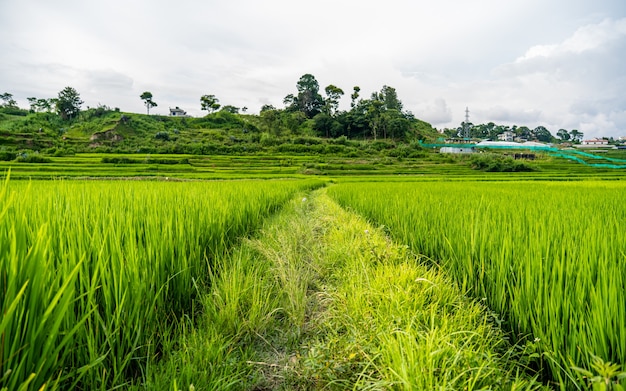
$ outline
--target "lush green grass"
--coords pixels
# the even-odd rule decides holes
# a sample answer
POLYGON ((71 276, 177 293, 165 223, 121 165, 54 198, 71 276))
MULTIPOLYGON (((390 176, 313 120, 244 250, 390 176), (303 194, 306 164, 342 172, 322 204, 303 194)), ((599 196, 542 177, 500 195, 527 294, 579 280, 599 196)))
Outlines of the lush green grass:
MULTIPOLYGON (((536 339, 544 364, 548 366, 553 380, 563 388, 572 388, 585 383, 573 366, 581 367, 594 372, 594 357, 624 366, 626 362, 626 277, 624 273, 626 266, 626 208, 623 202, 626 183, 619 181, 605 182, 587 181, 572 183, 537 182, 377 183, 346 183, 329 189, 330 194, 345 205, 384 225, 400 241, 407 244, 415 251, 430 257, 475 297, 484 299, 521 341, 525 338, 536 339)), ((613 372, 610 381, 617 380, 613 372)))
POLYGON ((314 194, 293 201, 285 211, 266 225, 257 238, 246 243, 219 265, 209 293, 204 300, 202 326, 189 331, 177 350, 152 371, 148 389, 165 389, 175 384, 182 389, 225 390, 327 390, 364 389, 421 390, 442 389, 541 389, 541 385, 525 373, 534 345, 511 347, 484 306, 463 296, 458 288, 438 270, 430 268, 400 245, 395 244, 380 230, 369 225, 359 216, 345 211, 323 194, 314 194))
POLYGON ((320 181, 272 181, 198 182, 80 181, 26 182, 4 181, 0 189, 0 310, 3 315, 0 324, 0 389, 108 389, 144 379, 146 361, 162 354, 171 333, 171 322, 184 314, 192 317, 196 310, 195 298, 207 283, 214 266, 214 260, 298 191, 321 185, 320 181))

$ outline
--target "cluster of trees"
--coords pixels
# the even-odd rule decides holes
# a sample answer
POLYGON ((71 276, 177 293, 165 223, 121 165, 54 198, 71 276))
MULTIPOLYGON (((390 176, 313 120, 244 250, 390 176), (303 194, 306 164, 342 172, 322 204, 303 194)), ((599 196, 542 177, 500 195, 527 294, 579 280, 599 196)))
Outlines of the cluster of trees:
POLYGON ((0 94, 0 100, 2 100, 2 107, 9 108, 17 108, 17 102, 13 99, 13 95, 7 92, 0 94))
MULTIPOLYGON (((207 94, 200 97, 201 110, 206 110, 209 114, 217 111, 221 106, 223 111, 227 111, 234 114, 238 114, 240 110, 245 113, 247 111, 247 107, 240 108, 230 105, 226 105, 222 107, 215 95, 211 95, 207 94)), ((145 91, 139 97, 144 101, 144 105, 146 106, 148 115, 151 108, 159 106, 153 99, 153 94, 149 91, 145 91)))
MULTIPOLYGON (((279 109, 271 105, 265 105, 261 108, 260 117, 266 131, 278 137, 284 133, 299 134, 312 130, 317 136, 332 138, 343 136, 350 138, 381 138, 402 139, 410 135, 419 135, 419 130, 432 131, 432 127, 424 122, 418 120, 409 112, 404 111, 402 103, 393 87, 383 86, 381 90, 372 93, 369 99, 360 99, 360 87, 355 86, 351 95, 351 109, 347 111, 339 111, 339 102, 344 93, 342 89, 332 84, 324 87, 324 97, 320 92, 320 86, 313 74, 304 74, 296 84, 297 94, 287 94, 283 101, 285 108, 279 109)), ((246 107, 240 108, 230 105, 221 106, 217 97, 211 94, 200 96, 200 108, 210 114, 219 110, 236 114, 247 111, 246 107)), ((151 92, 147 91, 140 95, 149 114, 150 108, 158 106, 151 92)))
MULTIPOLYGON (((52 98, 48 99, 44 98, 28 97, 27 99, 30 105, 30 110, 34 112, 50 112, 54 110, 65 120, 70 120, 76 117, 80 112, 81 106, 84 102, 80 99, 80 95, 73 87, 66 87, 59 92, 57 98, 52 98)), ((3 107, 17 109, 17 102, 13 99, 13 95, 9 93, 0 94, 0 98, 3 102, 3 107)))
MULTIPOLYGON (((551 142, 556 140, 550 131, 543 126, 538 126, 532 129, 526 126, 516 126, 498 125, 492 122, 485 124, 481 124, 475 125, 471 123, 467 123, 463 122, 457 129, 444 129, 444 134, 450 137, 464 137, 467 129, 470 138, 497 140, 498 136, 506 132, 512 132, 515 139, 522 140, 534 140, 542 142, 551 142)), ((560 141, 565 141, 580 142, 583 137, 583 133, 575 129, 569 131, 561 128, 556 135, 560 141)))
POLYGON ((566 129, 560 129, 557 133, 557 137, 563 141, 567 141, 571 140, 575 142, 579 142, 582 141, 583 137, 583 133, 579 131, 576 129, 574 129, 568 132, 566 129))
MULTIPOLYGON (((329 138, 344 136, 348 138, 395 139, 403 139, 409 136, 420 138, 423 133, 433 132, 433 128, 428 124, 415 118, 411 112, 405 111, 395 89, 386 85, 379 91, 375 91, 367 98, 360 98, 361 88, 354 85, 350 98, 350 110, 339 110, 340 99, 345 95, 344 90, 332 84, 325 87, 322 94, 318 80, 311 74, 305 74, 296 82, 296 93, 288 94, 283 100, 284 108, 277 108, 271 105, 265 105, 261 108, 260 119, 265 131, 276 136, 286 133, 314 135, 329 138)), ((462 123, 457 129, 444 129, 444 133, 449 137, 463 137, 467 135, 471 138, 497 140, 498 136, 508 131, 513 133, 516 139, 534 140, 548 142, 556 140, 547 128, 540 126, 533 129, 523 126, 512 126, 500 125, 490 122, 485 124, 462 123)), ((54 110, 63 120, 70 120, 77 117, 83 103, 78 92, 73 87, 66 87, 58 93, 56 98, 46 99, 31 97, 27 98, 32 112, 50 112, 54 110)), ((235 114, 248 111, 246 107, 240 108, 229 105, 222 106, 215 95, 207 94, 200 97, 200 108, 210 114, 219 110, 235 114)), ((570 131, 561 128, 555 135, 562 141, 580 142, 584 134, 575 129, 570 131)), ((149 115, 150 109, 158 106, 151 92, 145 91, 140 95, 149 115)), ((11 93, 0 94, 3 108, 19 109, 11 93)))
POLYGON ((317 136, 331 138, 343 136, 350 138, 371 138, 376 140, 380 138, 403 139, 410 135, 418 136, 420 127, 433 131, 429 125, 416 119, 410 112, 404 111, 402 103, 393 87, 383 86, 381 90, 373 92, 368 99, 360 99, 360 87, 355 86, 351 95, 351 109, 346 111, 339 110, 339 101, 345 93, 341 88, 331 84, 324 88, 324 96, 320 92, 320 87, 318 82, 312 74, 305 74, 298 81, 296 85, 297 93, 287 95, 283 101, 285 108, 279 109, 271 105, 264 105, 261 109, 260 116, 268 131, 278 135, 285 131, 289 131, 297 134, 305 124, 309 124, 317 136))

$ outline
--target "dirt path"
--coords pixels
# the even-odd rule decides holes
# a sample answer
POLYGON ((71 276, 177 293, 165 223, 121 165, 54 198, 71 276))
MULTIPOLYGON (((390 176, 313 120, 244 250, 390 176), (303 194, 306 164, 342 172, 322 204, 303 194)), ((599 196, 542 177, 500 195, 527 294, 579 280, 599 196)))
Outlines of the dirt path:
POLYGON ((443 274, 426 266, 422 259, 411 254, 406 247, 392 242, 380 228, 374 227, 359 216, 342 209, 321 190, 301 200, 285 221, 279 220, 250 244, 265 257, 273 262, 272 270, 288 299, 285 305, 286 323, 278 335, 268 338, 266 348, 259 351, 260 360, 254 362, 262 376, 256 389, 433 389, 445 385, 458 389, 477 389, 489 384, 528 386, 530 390, 540 386, 514 373, 518 360, 498 329, 490 323, 489 316, 482 306, 465 298, 443 274))
POLYGON ((466 298, 441 272, 410 253, 406 247, 392 242, 380 228, 373 227, 362 218, 341 208, 321 189, 291 202, 279 215, 269 220, 254 239, 245 241, 232 255, 217 266, 210 293, 203 301, 204 311, 202 324, 186 337, 178 353, 171 357, 163 369, 161 384, 178 384, 197 389, 222 390, 294 390, 397 389, 401 390, 462 389, 540 389, 541 385, 525 374, 523 368, 527 361, 523 347, 511 348, 482 305, 466 298))

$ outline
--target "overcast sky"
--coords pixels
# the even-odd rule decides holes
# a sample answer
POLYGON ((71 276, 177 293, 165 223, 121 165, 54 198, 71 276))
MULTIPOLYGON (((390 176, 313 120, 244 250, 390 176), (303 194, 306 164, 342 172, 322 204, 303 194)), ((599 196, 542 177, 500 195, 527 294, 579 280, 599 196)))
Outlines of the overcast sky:
POLYGON ((313 73, 322 88, 332 83, 345 91, 341 107, 348 108, 353 86, 360 86, 362 98, 387 85, 395 88, 406 109, 438 128, 457 127, 464 119, 466 106, 470 110, 470 122, 545 126, 555 135, 559 128, 582 130, 586 138, 601 136, 626 136, 626 2, 622 0, 393 0, 378 1, 360 0, 221 0, 151 0, 103 1, 81 0, 0 0, 0 93, 10 92, 21 107, 28 108, 27 97, 52 98, 67 85, 76 88, 87 106, 106 105, 130 112, 146 112, 139 95, 150 90, 158 106, 151 113, 167 114, 169 107, 179 106, 192 115, 201 116, 199 96, 213 93, 223 105, 244 106, 256 114, 264 103, 282 108, 285 95, 296 92, 296 83, 302 74, 313 73))

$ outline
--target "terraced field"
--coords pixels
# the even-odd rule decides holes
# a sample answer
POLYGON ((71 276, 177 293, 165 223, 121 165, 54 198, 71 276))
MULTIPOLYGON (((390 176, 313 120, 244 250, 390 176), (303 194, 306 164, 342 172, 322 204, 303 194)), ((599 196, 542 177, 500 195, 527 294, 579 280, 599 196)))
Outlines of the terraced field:
POLYGON ((319 155, 251 155, 247 156, 215 155, 210 156, 200 155, 86 154, 63 157, 48 157, 48 163, 0 162, 0 173, 11 171, 11 176, 16 179, 40 179, 90 177, 139 177, 159 179, 167 178, 190 179, 273 178, 313 176, 338 177, 418 177, 422 180, 465 180, 469 178, 477 180, 516 180, 521 179, 538 180, 569 180, 585 178, 590 176, 607 179, 620 179, 626 176, 626 170, 587 166, 571 160, 544 156, 532 163, 537 169, 531 172, 503 173, 487 173, 472 169, 466 157, 427 153, 418 158, 372 157, 354 157, 319 155))

